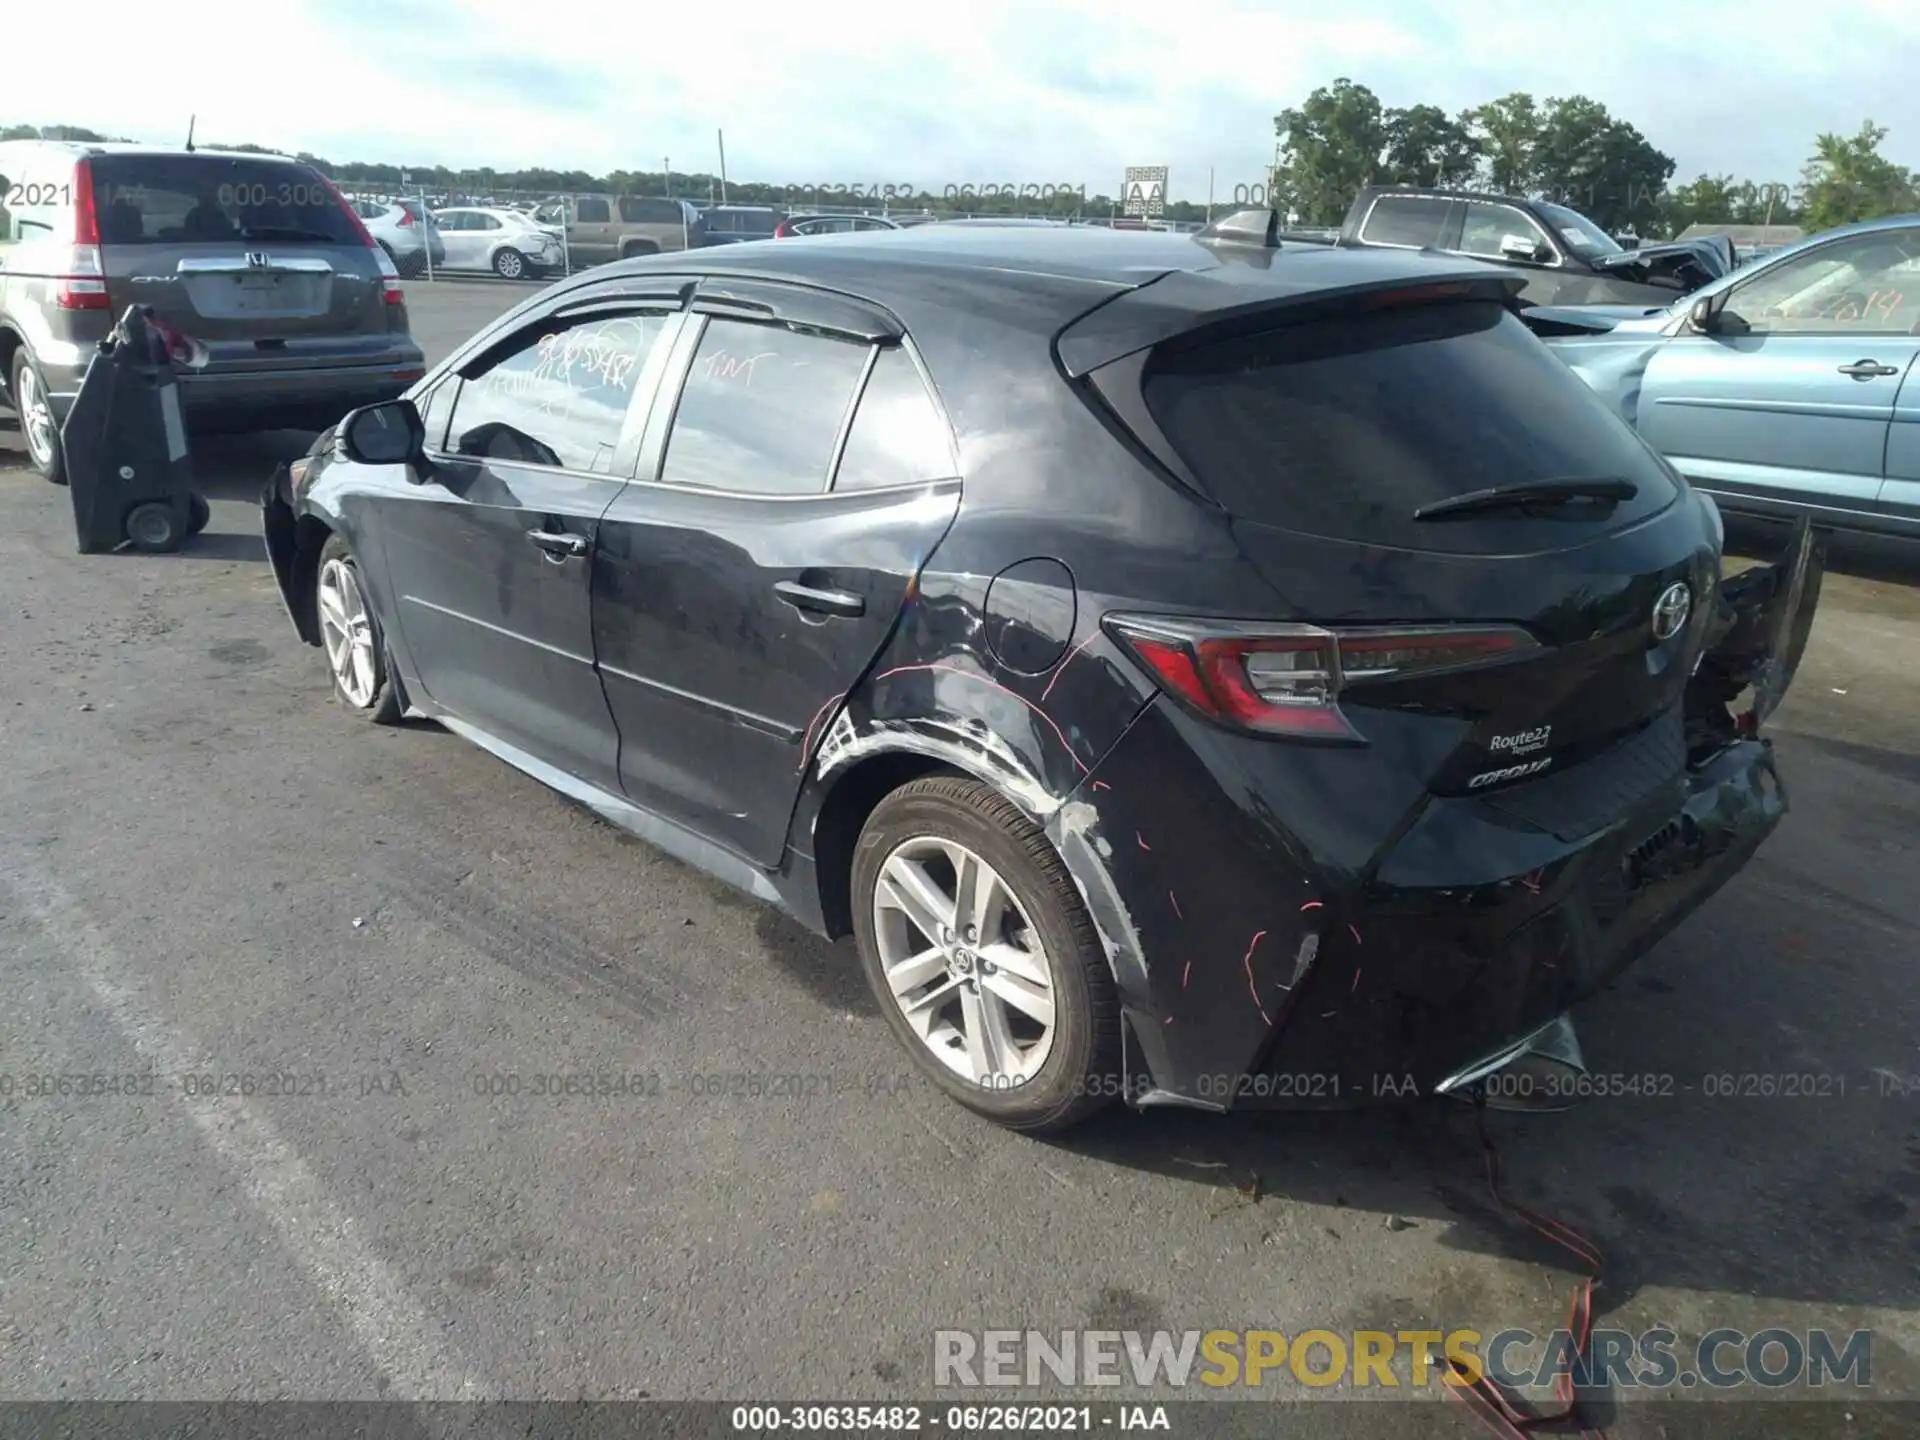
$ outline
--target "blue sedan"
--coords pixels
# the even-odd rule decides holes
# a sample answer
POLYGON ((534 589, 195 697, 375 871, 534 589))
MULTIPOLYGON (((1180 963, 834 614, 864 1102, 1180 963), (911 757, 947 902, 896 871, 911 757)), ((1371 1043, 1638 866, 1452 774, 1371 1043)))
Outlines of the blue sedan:
POLYGON ((1920 539, 1920 225, 1920 214, 1866 222, 1826 232, 1735 271, 1662 310, 1593 307, 1529 310, 1527 319, 1557 353, 1697 487, 1713 494, 1728 510, 1779 516, 1810 515, 1817 523, 1920 539))

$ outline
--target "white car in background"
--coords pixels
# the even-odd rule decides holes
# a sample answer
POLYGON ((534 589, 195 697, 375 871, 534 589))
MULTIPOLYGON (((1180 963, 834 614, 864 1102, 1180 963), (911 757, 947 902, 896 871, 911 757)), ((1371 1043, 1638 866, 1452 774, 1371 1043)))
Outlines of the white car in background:
POLYGON ((450 271, 489 271, 505 279, 528 279, 559 271, 566 265, 562 240, 540 227, 528 214, 505 208, 457 207, 435 211, 434 222, 445 247, 445 268, 450 271))
POLYGON ((349 201, 373 237, 387 253, 403 278, 414 278, 428 271, 430 251, 432 267, 445 264, 445 246, 436 226, 419 200, 360 197, 349 201))

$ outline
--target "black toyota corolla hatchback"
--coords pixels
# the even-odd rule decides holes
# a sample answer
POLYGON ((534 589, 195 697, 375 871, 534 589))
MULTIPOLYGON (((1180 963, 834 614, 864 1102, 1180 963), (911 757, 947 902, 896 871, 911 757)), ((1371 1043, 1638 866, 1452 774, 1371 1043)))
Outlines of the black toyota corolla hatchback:
POLYGON ((1458 1089, 1510 1060, 1729 879, 1780 820, 1786 803, 1761 725, 1805 646, 1820 581, 1819 539, 1800 529, 1779 562, 1722 582, 1720 518, 1527 331, 1503 271, 1411 252, 1279 246, 1264 214, 1195 236, 1082 229, 920 229, 703 250, 609 266, 540 292, 473 339, 399 401, 355 411, 263 496, 269 552, 298 635, 325 650, 341 702, 374 723, 428 716, 656 845, 855 946, 887 1022, 924 1070, 960 1103, 1016 1128, 1059 1128, 1117 1096, 1141 1105, 1335 1104, 1458 1089))

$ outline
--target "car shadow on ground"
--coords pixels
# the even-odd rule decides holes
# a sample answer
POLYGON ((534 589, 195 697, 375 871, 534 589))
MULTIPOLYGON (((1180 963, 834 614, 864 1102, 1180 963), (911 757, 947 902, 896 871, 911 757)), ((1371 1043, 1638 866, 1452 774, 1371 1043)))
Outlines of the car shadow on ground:
POLYGON ((306 454, 314 438, 313 432, 279 431, 227 436, 194 436, 191 450, 196 487, 211 500, 228 500, 256 504, 264 487, 278 466, 306 454))
MULTIPOLYGON (((1482 1133, 1501 1157, 1506 1198, 1551 1216, 1593 1242, 1605 1258, 1604 1282, 1594 1297, 1596 1325, 1650 1287, 1691 1292, 1718 1317, 1736 1302, 1764 1309, 1766 1299, 1910 1309, 1920 1306, 1920 1131, 1909 1102, 1849 1092, 1851 1110, 1832 1098, 1730 1100, 1703 1095, 1702 1074, 1765 1068, 1756 1052, 1777 1028, 1842 1043, 1844 1004, 1817 1014, 1786 984, 1767 994, 1762 971, 1793 966, 1791 954, 1755 955, 1732 977, 1713 920, 1701 916, 1575 1013, 1594 1073, 1675 1077, 1660 1097, 1594 1099, 1557 1114, 1484 1113, 1466 1101, 1436 1098, 1364 1109, 1206 1114, 1184 1109, 1108 1110, 1076 1129, 1032 1144, 1206 1188, 1204 1225, 1259 1228, 1266 1244, 1400 1244, 1401 1231, 1425 1231, 1442 1250, 1524 1264, 1558 1277, 1539 1293, 1538 1314, 1512 1315, 1507 1281, 1458 1265, 1437 1289, 1359 1294, 1346 1321, 1362 1329, 1488 1324, 1558 1325, 1582 1263, 1494 1202, 1482 1133), (1860 1153, 1862 1125, 1886 1167, 1875 1175, 1839 1160, 1860 1153), (1726 986, 1740 992, 1737 1036, 1718 1012, 1726 986), (1821 1135, 1848 1126, 1844 1142, 1821 1135)), ((877 1018, 850 941, 831 945, 771 911, 757 925, 767 956, 826 1007, 877 1018)), ((1883 1333, 1874 1346, 1875 1387, 1881 1395, 1920 1393, 1920 1365, 1883 1333)), ((1842 955, 1866 947, 1871 916, 1853 934, 1841 916, 1820 943, 1842 955)), ((1792 902, 1754 887, 1744 908, 1787 924, 1792 902)))

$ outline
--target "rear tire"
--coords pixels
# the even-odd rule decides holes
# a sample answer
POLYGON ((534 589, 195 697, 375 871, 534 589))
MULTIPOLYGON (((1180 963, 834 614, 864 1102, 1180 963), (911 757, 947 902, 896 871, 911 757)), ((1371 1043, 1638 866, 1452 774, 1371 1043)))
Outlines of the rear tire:
POLYGON ((188 497, 189 519, 187 532, 190 537, 202 533, 210 521, 211 515, 210 504, 205 497, 197 492, 191 492, 188 497))
POLYGON ((497 251, 493 258, 492 268, 500 278, 508 280, 520 280, 526 276, 530 267, 526 257, 517 250, 508 245, 497 251))
POLYGON ((331 534, 322 547, 316 572, 315 599, 323 650, 326 654, 334 693, 346 709, 368 723, 378 725, 397 725, 402 717, 402 708, 379 622, 361 584, 357 565, 344 539, 331 534))
POLYGON ((646 256, 659 255, 660 249, 656 243, 649 241, 629 241, 622 245, 621 256, 622 260, 646 256))
POLYGON ((62 442, 43 380, 24 346, 16 351, 9 383, 9 394, 12 398, 31 467, 50 483, 63 486, 67 483, 62 442))
POLYGON ((1122 1090, 1122 1053, 1119 997, 1098 935, 1060 856, 1042 833, 1004 796, 971 778, 936 776, 908 783, 881 800, 864 826, 852 859, 852 895, 856 940, 865 974, 889 1025, 923 1072, 952 1099, 1002 1126, 1032 1134, 1064 1130, 1106 1107, 1122 1090))

